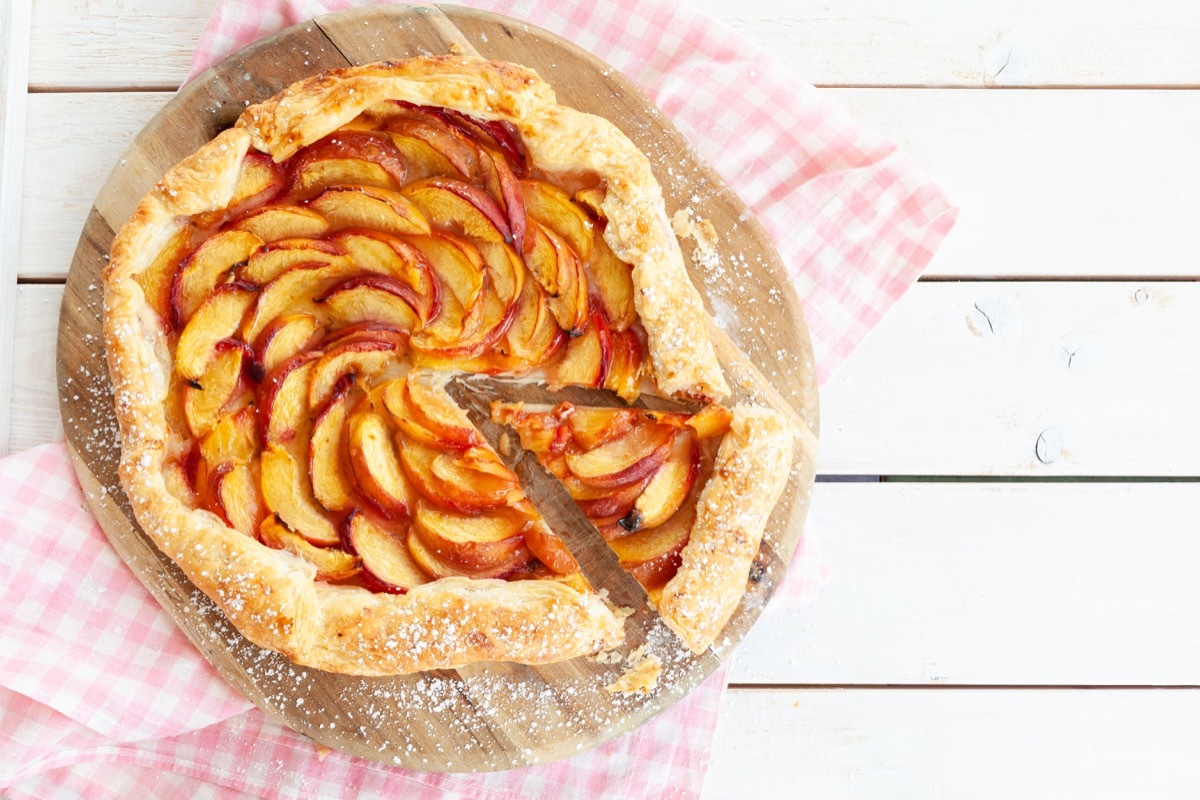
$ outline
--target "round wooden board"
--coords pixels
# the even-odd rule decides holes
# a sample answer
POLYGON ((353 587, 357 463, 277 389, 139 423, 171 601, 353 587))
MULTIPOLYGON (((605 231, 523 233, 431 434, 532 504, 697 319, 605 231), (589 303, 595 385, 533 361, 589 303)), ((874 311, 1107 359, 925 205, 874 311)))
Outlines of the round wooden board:
POLYGON ((262 709, 315 740, 357 756, 423 770, 453 772, 504 769, 565 758, 631 730, 678 701, 710 674, 750 628, 783 573, 800 535, 812 484, 817 408, 811 349, 798 300, 769 238, 730 189, 635 86, 599 60, 558 36, 511 19, 459 7, 386 6, 339 12, 291 28, 234 54, 182 89, 142 131, 109 176, 87 220, 67 279, 58 339, 60 407, 72 458, 94 513, 119 554, 221 675, 262 709), (625 667, 587 658, 541 667, 486 663, 452 671, 367 679, 305 669, 247 642, 138 527, 119 482, 117 428, 103 351, 101 274, 113 236, 142 196, 167 169, 234 122, 248 104, 263 100, 301 78, 326 69, 450 50, 451 44, 470 52, 532 66, 554 87, 561 103, 612 119, 649 157, 663 186, 669 212, 689 208, 717 230, 719 259, 688 264, 694 281, 722 323, 714 335, 737 398, 756 397, 786 411, 804 427, 791 481, 772 518, 744 600, 714 650, 693 658, 657 618, 641 590, 558 487, 550 485, 527 458, 515 465, 524 480, 536 485, 540 508, 576 553, 586 575, 618 604, 633 608, 621 655, 645 645, 666 664, 657 691, 648 695, 619 695, 603 690, 625 667))

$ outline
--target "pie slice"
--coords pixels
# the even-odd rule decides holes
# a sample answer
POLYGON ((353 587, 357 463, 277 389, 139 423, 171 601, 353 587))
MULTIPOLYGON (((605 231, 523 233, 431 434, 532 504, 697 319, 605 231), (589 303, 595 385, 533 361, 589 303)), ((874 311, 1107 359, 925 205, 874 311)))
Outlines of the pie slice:
POLYGON ((553 408, 515 403, 493 402, 492 419, 517 431, 522 448, 535 454, 540 464, 556 477, 619 557, 621 565, 643 585, 664 621, 697 653, 712 645, 740 601, 770 513, 784 488, 792 459, 793 437, 773 413, 755 407, 711 404, 694 414, 629 408, 583 407, 564 402, 553 408))
MULTIPOLYGON (((690 281, 647 159, 610 122, 563 107, 536 74, 515 65, 449 55, 325 72, 246 110, 238 122, 167 173, 117 235, 104 277, 106 349, 121 431, 123 484, 142 527, 249 639, 315 668, 359 674, 403 673, 497 659, 542 664, 615 647, 624 637, 621 623, 485 440, 443 389, 451 375, 486 373, 615 393, 629 402, 645 392, 706 403, 729 394, 698 292, 690 281)), ((745 574, 743 552, 758 536, 777 491, 776 456, 737 451, 784 430, 782 418, 767 409, 736 406, 718 448, 716 434, 680 436, 689 419, 672 417, 650 424, 630 410, 630 430, 648 441, 657 462, 628 466, 647 486, 604 530, 629 533, 616 546, 662 547, 648 535, 688 527, 682 565, 654 574, 653 559, 631 554, 682 632, 694 623, 693 646, 728 616, 726 599, 705 598, 689 576, 715 574, 689 565, 699 558, 745 574), (695 524, 680 522, 697 504, 670 505, 681 492, 701 499, 695 524)), ((593 490, 619 506, 633 479, 607 474, 602 447, 574 453, 593 490)), ((712 409, 712 425, 729 416, 712 409)))

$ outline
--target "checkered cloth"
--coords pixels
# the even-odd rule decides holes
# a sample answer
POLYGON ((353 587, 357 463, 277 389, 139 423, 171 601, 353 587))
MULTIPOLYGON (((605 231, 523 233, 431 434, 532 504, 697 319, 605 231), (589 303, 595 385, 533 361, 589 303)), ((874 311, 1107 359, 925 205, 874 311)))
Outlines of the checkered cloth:
MULTIPOLYGON (((63 445, 55 443, 0 461, 0 747, 0 789, 11 797, 289 797, 362 796, 519 798, 533 796, 687 798, 700 794, 723 693, 724 670, 639 730, 579 756, 555 764, 483 775, 452 776, 388 768, 323 749, 253 708, 223 682, 120 561, 87 511, 63 445)), ((591 50, 638 83, 745 200, 771 234, 803 297, 822 380, 832 373, 921 272, 952 225, 956 214, 939 189, 896 146, 864 127, 758 49, 705 16, 669 0, 467 1, 471 5, 535 22, 591 50)), ((223 0, 202 35, 193 64, 193 75, 235 49, 295 22, 353 4, 344 0, 223 0)), ((795 601, 819 582, 819 560, 800 552, 778 594, 795 601)))

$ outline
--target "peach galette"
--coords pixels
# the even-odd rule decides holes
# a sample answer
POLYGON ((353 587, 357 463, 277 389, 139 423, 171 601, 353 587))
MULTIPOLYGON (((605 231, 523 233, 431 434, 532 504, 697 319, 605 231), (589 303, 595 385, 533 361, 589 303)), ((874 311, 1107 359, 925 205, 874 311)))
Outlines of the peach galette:
POLYGON ((105 274, 106 346, 122 440, 121 478, 140 524, 249 639, 311 667, 360 674, 402 673, 489 660, 546 663, 615 647, 623 638, 620 617, 597 592, 511 472, 444 388, 453 375, 483 373, 596 390, 597 403, 655 393, 702 406, 695 414, 563 406, 544 412, 497 406, 497 413, 562 481, 651 594, 663 618, 697 651, 711 645, 744 592, 750 563, 791 464, 792 438, 780 414, 757 405, 703 406, 729 394, 698 293, 690 282, 647 160, 610 122, 563 107, 536 74, 515 65, 457 57, 431 57, 325 72, 246 110, 238 122, 168 172, 117 235, 105 274))

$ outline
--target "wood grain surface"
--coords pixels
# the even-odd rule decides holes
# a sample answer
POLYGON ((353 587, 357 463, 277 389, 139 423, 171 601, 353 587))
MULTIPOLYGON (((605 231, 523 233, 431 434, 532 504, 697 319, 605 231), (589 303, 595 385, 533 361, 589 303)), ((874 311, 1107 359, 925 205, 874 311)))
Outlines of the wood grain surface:
POLYGON ((480 664, 454 671, 369 679, 307 670, 247 643, 138 528, 117 480, 118 445, 100 333, 102 302, 99 279, 113 235, 145 192, 166 169, 236 120, 248 103, 264 100, 294 81, 324 69, 473 45, 484 56, 522 63, 537 70, 556 89, 560 102, 612 119, 659 167, 672 166, 676 179, 666 188, 668 213, 686 207, 724 233, 737 227, 737 237, 722 235, 719 262, 753 264, 752 273, 735 277, 689 263, 693 278, 707 301, 734 302, 742 351, 722 337, 721 358, 743 395, 771 401, 805 425, 805 445, 815 444, 817 409, 810 348, 797 299, 765 232, 748 216, 743 205, 636 87, 590 55, 558 37, 514 21, 467 9, 397 7, 346 11, 299 25, 239 52, 188 85, 150 121, 112 171, 88 217, 65 285, 58 338, 58 389, 65 433, 90 505, 118 552, 220 673, 262 709, 322 743, 367 758, 428 770, 463 771, 501 769, 566 757, 636 727, 683 697, 718 666, 750 627, 784 571, 799 536, 813 478, 813 449, 801 447, 791 483, 772 517, 747 596, 714 651, 691 658, 646 605, 644 594, 598 537, 589 535, 578 511, 559 489, 523 463, 516 466, 548 520, 561 530, 593 584, 607 588, 615 602, 634 608, 622 654, 646 645, 667 664, 656 694, 629 696, 603 691, 623 667, 585 658, 539 668, 507 664, 480 664), (734 281, 751 289, 751 301, 735 301, 734 281))

